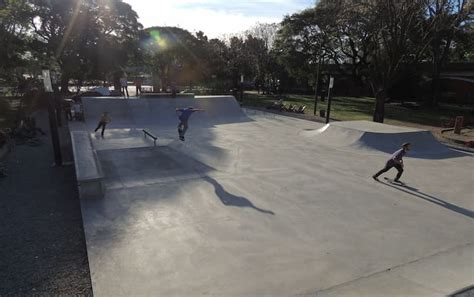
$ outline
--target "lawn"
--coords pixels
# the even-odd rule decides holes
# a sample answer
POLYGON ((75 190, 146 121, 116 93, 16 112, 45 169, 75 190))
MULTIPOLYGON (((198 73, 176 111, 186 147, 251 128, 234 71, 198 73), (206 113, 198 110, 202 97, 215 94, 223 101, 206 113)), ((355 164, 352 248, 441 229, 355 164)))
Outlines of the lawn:
MULTIPOLYGON (((431 108, 422 106, 416 107, 410 107, 402 106, 398 103, 390 103, 385 105, 385 123, 396 125, 405 125, 410 124, 440 127, 445 123, 457 116, 461 115, 465 117, 467 122, 473 123, 474 106, 466 107, 461 107, 453 105, 440 105, 439 107, 431 108)), ((331 118, 342 121, 359 120, 372 120, 372 116, 374 105, 374 98, 366 97, 334 97, 332 101, 331 114, 331 118)), ((278 99, 273 96, 259 95, 255 92, 249 92, 244 95, 243 106, 266 107, 274 102, 278 99)), ((314 104, 314 96, 308 95, 286 95, 284 102, 287 106, 288 104, 305 105, 307 106, 305 113, 311 115, 313 114, 314 104)), ((320 109, 326 109, 327 102, 318 101, 317 110, 318 115, 320 109)))

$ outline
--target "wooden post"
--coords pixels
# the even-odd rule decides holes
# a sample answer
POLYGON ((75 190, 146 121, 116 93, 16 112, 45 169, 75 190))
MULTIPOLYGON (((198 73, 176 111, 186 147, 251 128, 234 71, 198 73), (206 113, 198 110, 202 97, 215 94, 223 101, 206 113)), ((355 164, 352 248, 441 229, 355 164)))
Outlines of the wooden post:
POLYGON ((463 126, 464 118, 463 116, 457 116, 455 121, 454 132, 454 133, 459 135, 461 134, 461 130, 463 126))

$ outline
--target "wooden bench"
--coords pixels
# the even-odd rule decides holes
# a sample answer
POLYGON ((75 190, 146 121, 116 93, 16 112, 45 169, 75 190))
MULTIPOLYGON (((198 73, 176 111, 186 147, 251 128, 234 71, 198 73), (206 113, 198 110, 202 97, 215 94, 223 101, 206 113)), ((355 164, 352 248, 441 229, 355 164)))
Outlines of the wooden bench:
POLYGON ((82 131, 72 131, 71 136, 75 165, 76 177, 78 184, 80 199, 92 199, 104 197, 105 191, 103 180, 104 176, 99 162, 97 156, 97 154, 92 145, 92 141, 88 132, 82 131))
POLYGON ((144 134, 145 140, 147 136, 148 136, 154 140, 154 146, 156 146, 157 137, 147 130, 146 129, 142 129, 142 131, 144 134))

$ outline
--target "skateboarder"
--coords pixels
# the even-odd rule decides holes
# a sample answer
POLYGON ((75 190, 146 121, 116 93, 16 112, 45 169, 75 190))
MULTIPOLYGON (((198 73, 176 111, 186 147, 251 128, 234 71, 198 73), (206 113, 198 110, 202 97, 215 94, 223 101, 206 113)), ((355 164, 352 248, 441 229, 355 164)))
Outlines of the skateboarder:
POLYGON ((104 136, 104 132, 107 124, 110 123, 111 120, 107 112, 103 112, 101 116, 97 127, 94 131, 95 132, 101 128, 102 128, 101 134, 102 138, 104 136))
POLYGON ((389 170, 393 167, 394 167, 398 170, 398 174, 394 180, 394 182, 400 182, 399 180, 404 170, 403 168, 404 168, 403 158, 406 154, 411 148, 411 144, 409 143, 403 143, 402 148, 396 151, 387 162, 384 168, 372 176, 374 180, 378 181, 378 177, 389 170))
POLYGON ((180 122, 178 126, 179 139, 184 142, 184 136, 188 128, 188 121, 190 116, 195 112, 200 111, 205 111, 202 109, 198 109, 191 107, 187 107, 189 108, 176 108, 176 113, 180 112, 179 118, 180 122))

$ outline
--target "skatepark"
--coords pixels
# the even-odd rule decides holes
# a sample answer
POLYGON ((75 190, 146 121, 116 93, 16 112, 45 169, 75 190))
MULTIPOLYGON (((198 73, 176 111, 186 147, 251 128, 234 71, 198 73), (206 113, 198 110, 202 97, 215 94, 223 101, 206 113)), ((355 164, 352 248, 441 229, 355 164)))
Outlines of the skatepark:
MULTIPOLYGON (((149 96, 141 99, 83 98, 85 122, 71 122, 70 127, 93 290, 96 296, 346 296, 446 296, 474 284, 474 239, 473 160, 471 154, 449 148, 441 144, 427 131, 361 121, 324 124, 241 108, 233 96, 218 96, 165 98, 149 96), (403 142, 412 142, 412 150, 405 158, 404 186, 374 181, 371 177, 403 142), (185 143, 178 139, 176 109, 189 106, 205 109, 191 117, 185 143), (93 132, 101 113, 107 111, 112 119, 103 136, 93 132)), ((395 177, 394 169, 384 176, 395 177)))

